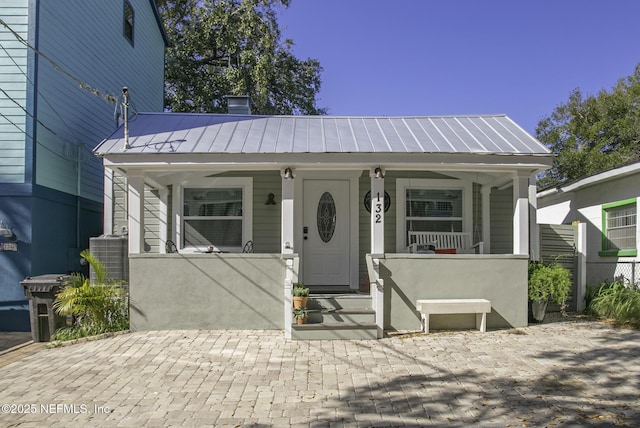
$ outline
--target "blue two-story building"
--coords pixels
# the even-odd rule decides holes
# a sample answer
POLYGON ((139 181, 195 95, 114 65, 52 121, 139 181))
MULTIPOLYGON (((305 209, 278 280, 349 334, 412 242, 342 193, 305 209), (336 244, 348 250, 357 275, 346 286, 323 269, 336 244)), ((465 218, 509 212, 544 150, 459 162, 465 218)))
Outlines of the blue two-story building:
POLYGON ((64 273, 81 270, 79 252, 89 247, 89 237, 102 234, 103 206, 103 169, 101 160, 92 156, 92 148, 117 127, 116 115, 123 87, 127 87, 131 98, 131 108, 140 111, 163 111, 164 56, 167 40, 153 0, 114 0, 99 2, 79 0, 17 0, 0 4, 0 228, 4 231, 0 236, 0 331, 29 331, 28 303, 20 283, 25 277, 51 273, 64 273))

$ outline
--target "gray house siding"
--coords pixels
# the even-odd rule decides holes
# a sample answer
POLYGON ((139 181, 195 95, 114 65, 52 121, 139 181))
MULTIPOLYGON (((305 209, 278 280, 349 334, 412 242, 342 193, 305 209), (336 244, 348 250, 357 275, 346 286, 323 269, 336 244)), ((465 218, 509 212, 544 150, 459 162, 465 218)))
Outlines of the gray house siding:
MULTIPOLYGON (((2 140, 0 147, 0 183, 23 183, 25 172, 25 137, 26 117, 24 112, 27 107, 27 47, 18 41, 14 35, 7 29, 2 26, 0 33, 0 83, 3 93, 0 99, 0 110, 3 114, 0 118, 0 133, 2 140)), ((11 2, 3 2, 0 6, 0 15, 4 21, 8 25, 26 41, 28 37, 28 0, 16 0, 11 2)))
POLYGON ((492 190, 490 198, 490 211, 491 249, 491 254, 511 254, 513 251, 513 191, 511 187, 503 190, 492 190))

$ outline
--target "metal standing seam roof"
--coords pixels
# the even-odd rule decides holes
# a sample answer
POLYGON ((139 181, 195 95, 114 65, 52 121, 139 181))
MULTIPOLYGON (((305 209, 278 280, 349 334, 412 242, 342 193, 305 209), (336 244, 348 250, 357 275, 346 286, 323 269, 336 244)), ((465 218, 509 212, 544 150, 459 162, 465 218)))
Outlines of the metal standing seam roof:
POLYGON ((242 154, 277 153, 459 153, 549 155, 548 149, 505 115, 445 116, 431 117, 344 117, 322 116, 273 116, 183 113, 139 113, 129 121, 129 149, 124 150, 124 132, 122 126, 94 149, 95 154, 104 156, 120 154, 168 154, 172 153, 189 154, 221 153, 242 154))

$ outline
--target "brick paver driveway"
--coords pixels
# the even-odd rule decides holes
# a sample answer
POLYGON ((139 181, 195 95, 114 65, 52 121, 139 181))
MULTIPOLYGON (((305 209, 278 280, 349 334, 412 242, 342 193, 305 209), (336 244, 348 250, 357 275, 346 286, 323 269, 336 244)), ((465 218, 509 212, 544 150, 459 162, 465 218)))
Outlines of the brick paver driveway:
POLYGON ((575 319, 510 330, 446 332, 394 336, 377 341, 286 341, 278 331, 186 331, 140 332, 50 349, 43 349, 0 368, 0 426, 134 426, 368 426, 567 426, 640 425, 640 332, 575 319))

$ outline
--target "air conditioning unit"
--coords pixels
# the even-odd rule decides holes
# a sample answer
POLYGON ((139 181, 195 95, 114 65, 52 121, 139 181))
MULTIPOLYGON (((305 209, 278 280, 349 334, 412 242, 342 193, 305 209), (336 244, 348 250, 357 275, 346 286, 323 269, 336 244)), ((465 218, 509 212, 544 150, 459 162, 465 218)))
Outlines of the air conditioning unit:
MULTIPOLYGON (((128 282, 129 278, 128 240, 128 236, 108 235, 103 235, 99 237, 90 238, 90 251, 107 269, 109 279, 128 282)), ((90 279, 96 280, 95 273, 90 268, 90 279)))

